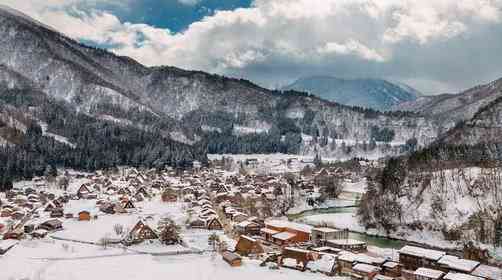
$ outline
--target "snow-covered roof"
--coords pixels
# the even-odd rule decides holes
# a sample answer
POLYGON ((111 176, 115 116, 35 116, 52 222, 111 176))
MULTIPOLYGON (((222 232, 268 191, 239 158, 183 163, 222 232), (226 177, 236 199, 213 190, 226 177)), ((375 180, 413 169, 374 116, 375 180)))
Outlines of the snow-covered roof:
POLYGON ((353 270, 362 272, 369 273, 382 270, 380 268, 375 266, 362 263, 360 263, 353 266, 353 270))
POLYGON ((442 279, 447 280, 483 280, 484 278, 479 277, 467 274, 462 273, 458 273, 450 272, 442 279))
POLYGON ((377 275, 372 279, 375 280, 393 280, 396 279, 388 276, 387 276, 379 274, 377 275))
POLYGON ((336 258, 334 256, 328 255, 323 255, 321 258, 315 261, 308 262, 307 266, 310 270, 315 271, 327 272, 331 272, 336 262, 336 258))
POLYGON ((471 274, 475 276, 479 276, 484 278, 493 279, 502 279, 502 269, 496 267, 485 265, 482 264, 477 267, 471 274))
POLYGON ((327 233, 338 232, 341 230, 330 228, 323 227, 319 227, 317 228, 313 228, 314 231, 322 232, 327 233))
POLYGON ((438 260, 446 254, 445 252, 434 250, 422 248, 421 247, 409 246, 408 245, 399 250, 399 253, 415 256, 437 261, 438 260))
POLYGON ((260 230, 261 232, 273 235, 279 233, 278 231, 266 228, 261 228, 260 230))
POLYGON ((294 247, 285 247, 285 250, 296 252, 303 253, 310 253, 310 251, 308 250, 303 249, 294 247))
POLYGON ((243 221, 237 224, 238 227, 243 227, 243 228, 253 224, 257 224, 251 221, 247 220, 245 221, 243 221))
POLYGON ((338 259, 343 261, 350 262, 354 262, 356 257, 356 254, 346 251, 339 253, 338 259))
POLYGON ((473 271, 480 263, 479 262, 465 259, 457 258, 459 257, 448 255, 444 255, 438 262, 439 264, 448 266, 449 268, 464 272, 468 272, 469 273, 473 271))
POLYGON ((387 262, 386 262, 382 265, 385 267, 390 268, 394 268, 398 266, 399 264, 400 263, 389 261, 387 262))
POLYGON ((332 240, 328 240, 329 243, 337 245, 362 245, 366 242, 353 239, 334 239, 332 240))
POLYGON ((281 240, 288 240, 295 237, 296 235, 296 234, 288 232, 280 232, 282 233, 278 233, 274 235, 273 234, 273 238, 281 240))
POLYGON ((304 224, 286 221, 284 220, 269 220, 264 222, 266 225, 271 226, 278 228, 287 228, 299 231, 310 233, 312 230, 312 226, 311 226, 304 224))
POLYGON ((414 273, 414 275, 426 277, 432 279, 438 279, 444 275, 444 272, 427 268, 420 267, 422 268, 418 268, 414 273))
POLYGON ((374 257, 364 254, 360 253, 362 254, 357 254, 354 260, 357 262, 361 263, 372 264, 383 264, 385 261, 385 259, 376 257, 374 257))
POLYGON ((254 242, 258 241, 255 239, 245 235, 241 235, 241 238, 243 238, 249 241, 254 243, 254 242))

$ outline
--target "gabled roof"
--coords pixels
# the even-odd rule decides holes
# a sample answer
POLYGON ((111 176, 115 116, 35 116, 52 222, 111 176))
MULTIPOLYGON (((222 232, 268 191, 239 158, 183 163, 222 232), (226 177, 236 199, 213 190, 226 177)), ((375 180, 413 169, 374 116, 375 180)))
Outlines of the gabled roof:
POLYGON ((399 254, 404 254, 428 259, 436 261, 438 260, 446 254, 445 252, 441 251, 434 250, 422 248, 421 247, 409 246, 408 245, 399 250, 399 254))

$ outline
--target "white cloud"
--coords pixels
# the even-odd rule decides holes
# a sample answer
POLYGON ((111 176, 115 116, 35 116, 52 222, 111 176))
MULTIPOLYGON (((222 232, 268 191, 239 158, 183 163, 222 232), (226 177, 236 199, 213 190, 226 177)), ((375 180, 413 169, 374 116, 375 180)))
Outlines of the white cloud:
POLYGON ((368 60, 372 60, 382 62, 386 59, 375 50, 369 48, 356 40, 350 39, 345 44, 341 44, 334 42, 330 42, 326 43, 323 47, 319 48, 318 50, 320 54, 351 55, 351 54, 364 59, 368 60))
MULTIPOLYGON (((148 65, 164 64, 225 74, 248 76, 263 83, 274 83, 304 75, 319 73, 350 76, 386 76, 409 81, 435 80, 434 85, 451 84, 457 82, 452 73, 444 73, 436 69, 448 66, 456 70, 460 66, 471 67, 472 63, 467 56, 481 47, 490 47, 473 41, 472 46, 460 49, 459 44, 465 44, 491 30, 499 30, 502 18, 502 1, 498 0, 256 0, 250 8, 241 8, 230 11, 219 11, 192 24, 181 33, 173 33, 168 30, 146 25, 123 22, 109 12, 82 8, 83 3, 89 7, 89 1, 77 0, 20 1, 14 0, 0 0, 0 3, 7 3, 74 38, 115 46, 111 50, 119 54, 130 56, 148 65), (459 64, 459 60, 466 64, 459 64)), ((476 70, 478 77, 471 75, 470 80, 485 79, 487 74, 476 70)), ((93 0, 92 3, 112 3, 119 4, 119 0, 93 0)), ((198 0, 178 0, 190 5, 198 0)), ((466 79, 467 73, 460 73, 458 80, 466 79)), ((502 40, 493 42, 495 50, 502 40)), ((485 60, 501 65, 493 59, 485 60)), ((500 37, 495 34, 492 40, 500 37)))

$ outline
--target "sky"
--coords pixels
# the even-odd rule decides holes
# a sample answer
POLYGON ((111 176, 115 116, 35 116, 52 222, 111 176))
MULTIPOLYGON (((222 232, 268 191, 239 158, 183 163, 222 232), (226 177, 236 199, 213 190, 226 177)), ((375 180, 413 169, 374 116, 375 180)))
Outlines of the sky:
POLYGON ((167 65, 248 79, 265 87, 274 88, 286 85, 301 77, 320 75, 347 78, 379 78, 405 83, 427 94, 455 93, 502 77, 502 0, 245 0, 7 0, 0 0, 0 4, 10 6, 67 35, 84 43, 105 48, 119 55, 129 56, 148 66, 167 65))

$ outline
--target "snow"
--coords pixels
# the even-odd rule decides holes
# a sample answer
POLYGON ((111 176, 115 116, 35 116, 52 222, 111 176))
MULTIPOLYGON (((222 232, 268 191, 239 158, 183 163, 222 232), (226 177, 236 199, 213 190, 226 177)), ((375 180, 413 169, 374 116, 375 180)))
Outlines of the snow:
POLYGON ((456 273, 450 272, 442 279, 447 280, 483 280, 483 278, 478 277, 466 274, 460 273, 456 273))
POLYGON ((441 258, 438 262, 440 264, 445 265, 450 268, 458 271, 469 272, 473 271, 480 263, 479 262, 465 259, 461 259, 455 256, 446 255, 441 258))
POLYGON ((438 279, 445 274, 441 271, 425 268, 421 267, 423 268, 418 268, 414 273, 414 275, 426 277, 432 279, 438 279))
POLYGON ((267 124, 265 125, 256 127, 240 126, 236 125, 235 124, 233 133, 236 135, 256 134, 267 133, 271 127, 271 126, 267 124))
POLYGON ((133 125, 133 124, 130 120, 121 118, 117 118, 113 116, 104 114, 100 115, 99 114, 98 119, 99 119, 116 123, 116 124, 127 125, 133 125))
MULTIPOLYGON (((286 280, 301 280, 307 277, 312 280, 329 279, 325 276, 317 274, 308 274, 289 269, 273 270, 259 266, 259 261, 244 259, 242 267, 232 267, 222 260, 221 256, 209 254, 199 255, 164 256, 154 256, 146 254, 139 255, 127 253, 120 255, 99 257, 99 254, 93 257, 74 259, 70 258, 59 260, 49 260, 35 259, 23 256, 11 256, 7 259, 0 259, 1 270, 0 271, 0 279, 40 279, 49 280, 70 279, 77 280, 100 279, 113 279, 130 280, 183 278, 184 280, 227 279, 252 280, 257 279, 286 280), (22 268, 30 266, 29 271, 22 268)), ((110 250, 95 248, 96 252, 102 254, 110 250)), ((77 249, 89 246, 83 245, 77 249)), ((333 279, 345 279, 343 278, 329 278, 333 279)))
POLYGON ((428 259, 435 261, 436 261, 445 256, 446 253, 441 251, 427 249, 419 247, 411 246, 406 246, 399 250, 400 253, 428 259))
POLYGON ((362 263, 358 263, 360 264, 356 264, 353 268, 353 270, 357 271, 366 272, 364 273, 369 273, 373 272, 378 271, 381 269, 375 266, 362 263))
POLYGON ((41 125, 43 135, 49 137, 53 138, 56 141, 69 146, 72 148, 75 148, 76 146, 76 145, 70 142, 66 137, 52 133, 48 132, 48 124, 44 122, 40 121, 39 122, 40 127, 41 125))

